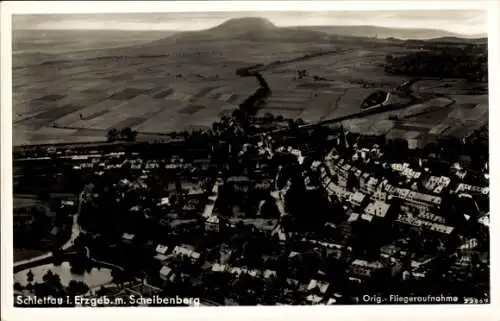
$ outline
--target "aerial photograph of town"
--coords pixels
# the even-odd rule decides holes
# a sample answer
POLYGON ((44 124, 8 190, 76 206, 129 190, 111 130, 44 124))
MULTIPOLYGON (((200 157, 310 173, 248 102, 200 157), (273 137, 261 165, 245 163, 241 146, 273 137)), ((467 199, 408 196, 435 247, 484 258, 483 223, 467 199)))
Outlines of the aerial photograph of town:
POLYGON ((95 14, 25 14, 12 16, 12 97, 13 251, 13 294, 15 307, 220 306, 459 304, 490 304, 490 290, 488 37, 485 11, 324 11, 194 12, 95 14))

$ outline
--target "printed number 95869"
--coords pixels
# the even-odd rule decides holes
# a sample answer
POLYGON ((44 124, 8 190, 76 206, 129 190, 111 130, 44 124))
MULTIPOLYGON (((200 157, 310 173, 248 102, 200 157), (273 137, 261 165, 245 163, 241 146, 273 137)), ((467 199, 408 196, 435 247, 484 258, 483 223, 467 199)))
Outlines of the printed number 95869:
POLYGON ((464 298, 464 304, 487 304, 489 303, 489 299, 488 298, 484 298, 480 299, 476 298, 475 298, 468 297, 464 298))

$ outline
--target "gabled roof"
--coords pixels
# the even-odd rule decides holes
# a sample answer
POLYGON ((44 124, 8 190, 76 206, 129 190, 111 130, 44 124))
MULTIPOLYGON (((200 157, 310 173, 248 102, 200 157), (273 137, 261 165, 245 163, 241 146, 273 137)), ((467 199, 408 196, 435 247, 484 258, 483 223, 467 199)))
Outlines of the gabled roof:
POLYGON ((306 300, 314 304, 317 304, 323 300, 323 297, 317 296, 319 295, 311 294, 306 297, 306 300))
POLYGON ((165 276, 165 277, 169 275, 172 271, 172 269, 166 265, 164 265, 160 270, 160 275, 165 276))
POLYGON ((130 233, 124 233, 122 236, 123 239, 126 240, 133 240, 135 237, 135 235, 130 233))
POLYGON ((211 223, 216 224, 220 222, 220 220, 216 215, 212 215, 208 217, 206 221, 207 223, 211 223))
POLYGON ((156 248, 156 252, 160 254, 165 254, 168 250, 168 246, 162 245, 163 244, 158 244, 156 248))
POLYGON ((309 291, 314 289, 317 288, 319 289, 321 293, 325 293, 327 290, 329 286, 329 283, 325 282, 318 281, 314 279, 311 279, 310 283, 308 285, 307 290, 309 291))
POLYGON ((263 274, 264 278, 268 278, 272 276, 276 276, 276 271, 271 270, 267 269, 263 272, 263 274))
POLYGON ((225 271, 226 267, 226 265, 222 264, 221 264, 216 263, 212 265, 212 271, 217 272, 221 272, 225 271))

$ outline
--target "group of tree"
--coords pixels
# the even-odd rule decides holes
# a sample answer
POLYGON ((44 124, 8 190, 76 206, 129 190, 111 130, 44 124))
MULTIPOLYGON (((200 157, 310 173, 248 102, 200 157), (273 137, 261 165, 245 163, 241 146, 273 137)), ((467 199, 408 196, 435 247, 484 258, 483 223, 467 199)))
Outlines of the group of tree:
POLYGON ((475 81, 485 81, 487 77, 488 65, 488 56, 486 51, 479 53, 471 53, 465 49, 449 48, 445 48, 441 50, 421 51, 413 52, 406 55, 397 57, 390 55, 386 56, 385 72, 391 74, 419 77, 460 78, 475 81))
POLYGON ((89 291, 89 287, 84 282, 71 280, 66 287, 63 284, 60 276, 49 269, 42 277, 42 281, 35 280, 33 272, 30 269, 27 274, 27 285, 23 286, 17 281, 14 285, 14 290, 19 291, 27 290, 38 296, 43 296, 62 297, 66 295, 80 295, 85 294, 89 291))
POLYGON ((244 101, 239 105, 239 109, 246 115, 252 116, 256 114, 258 110, 262 108, 265 102, 266 98, 271 95, 271 91, 267 83, 263 77, 258 73, 254 74, 258 81, 260 86, 255 93, 251 95, 244 101))
POLYGON ((130 142, 134 142, 136 139, 138 132, 128 127, 125 128, 121 130, 118 130, 114 128, 108 131, 107 134, 107 141, 110 142, 123 141, 130 142))

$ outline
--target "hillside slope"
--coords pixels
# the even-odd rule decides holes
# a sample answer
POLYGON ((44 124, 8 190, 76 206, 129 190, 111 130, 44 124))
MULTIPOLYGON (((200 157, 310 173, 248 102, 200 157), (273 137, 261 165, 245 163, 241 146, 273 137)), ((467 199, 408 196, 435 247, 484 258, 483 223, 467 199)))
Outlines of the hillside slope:
POLYGON ((205 30, 200 31, 182 32, 163 39, 152 42, 144 46, 158 46, 185 43, 195 43, 211 41, 233 40, 263 42, 272 41, 281 42, 279 41, 292 42, 320 42, 328 40, 329 36, 322 32, 312 30, 292 28, 285 28, 277 27, 267 19, 259 18, 240 18, 238 19, 231 19, 215 27, 205 30))

